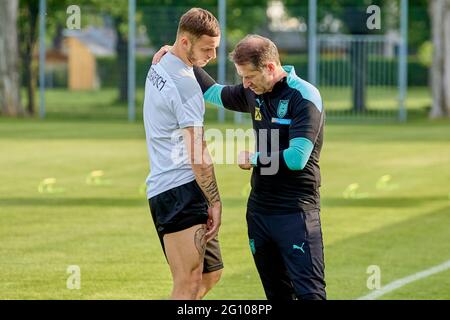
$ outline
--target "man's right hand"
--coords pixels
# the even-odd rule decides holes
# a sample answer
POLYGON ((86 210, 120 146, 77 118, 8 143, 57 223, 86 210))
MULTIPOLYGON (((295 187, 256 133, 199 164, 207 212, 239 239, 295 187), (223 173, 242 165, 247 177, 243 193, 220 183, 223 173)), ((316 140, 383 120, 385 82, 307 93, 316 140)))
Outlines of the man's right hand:
POLYGON ((220 201, 216 201, 212 206, 208 208, 208 217, 207 226, 206 241, 208 241, 212 239, 218 234, 220 225, 221 225, 221 220, 222 206, 220 201))
POLYGON ((166 45, 162 47, 161 47, 159 51, 154 55, 152 61, 152 65, 154 65, 160 62, 160 61, 165 54, 171 50, 172 46, 166 45))

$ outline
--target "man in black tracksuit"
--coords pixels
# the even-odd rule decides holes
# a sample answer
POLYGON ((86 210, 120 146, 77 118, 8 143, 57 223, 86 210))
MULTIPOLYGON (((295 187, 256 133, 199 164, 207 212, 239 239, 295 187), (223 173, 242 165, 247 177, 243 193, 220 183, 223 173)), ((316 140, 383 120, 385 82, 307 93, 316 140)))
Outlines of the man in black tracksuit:
POLYGON ((320 196, 319 189, 321 182, 319 161, 323 140, 324 112, 320 93, 315 87, 297 76, 292 66, 281 66, 277 48, 269 39, 255 35, 250 35, 243 39, 230 55, 243 82, 241 85, 225 86, 217 84, 203 69, 194 68, 194 72, 203 92, 206 101, 231 110, 251 114, 257 142, 257 152, 253 153, 247 151, 240 154, 240 168, 245 169, 253 169, 251 184, 252 190, 248 200, 247 213, 248 232, 251 251, 268 299, 326 299, 324 275, 324 265, 323 244, 320 217, 320 196))

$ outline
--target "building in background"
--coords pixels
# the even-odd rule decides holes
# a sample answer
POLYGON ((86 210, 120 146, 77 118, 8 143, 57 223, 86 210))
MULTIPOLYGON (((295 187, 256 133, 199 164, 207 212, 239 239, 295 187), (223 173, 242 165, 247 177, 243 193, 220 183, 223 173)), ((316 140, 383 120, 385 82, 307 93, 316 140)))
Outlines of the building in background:
POLYGON ((65 30, 64 34, 65 38, 65 44, 63 50, 67 58, 67 66, 68 88, 71 90, 91 90, 100 88, 100 82, 97 72, 96 57, 111 57, 115 56, 116 37, 113 29, 107 28, 88 27, 84 30, 65 30))

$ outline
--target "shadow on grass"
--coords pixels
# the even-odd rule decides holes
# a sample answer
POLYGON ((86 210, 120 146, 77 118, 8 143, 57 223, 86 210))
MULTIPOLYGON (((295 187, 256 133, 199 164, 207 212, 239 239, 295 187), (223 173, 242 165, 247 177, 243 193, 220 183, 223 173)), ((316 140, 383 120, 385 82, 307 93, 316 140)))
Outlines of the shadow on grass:
MULTIPOLYGON (((352 299, 357 298, 370 292, 366 285, 369 276, 366 272, 370 265, 380 266, 383 286, 390 282, 424 270, 444 262, 450 258, 450 253, 448 245, 450 241, 450 205, 441 209, 414 218, 342 240, 325 246, 326 267, 329 287, 330 297, 337 299, 352 299)), ((409 296, 414 299, 414 291, 409 296)), ((334 226, 326 226, 330 230, 334 226)), ((424 282, 426 286, 426 278, 424 282)))
MULTIPOLYGON (((429 268, 450 259, 450 253, 447 245, 450 241, 450 205, 439 210, 399 223, 391 225, 359 235, 350 237, 325 246, 327 293, 329 299, 355 299, 369 292, 366 286, 369 275, 366 271, 369 265, 377 265, 381 267, 382 286, 392 281, 429 268)), ((242 272, 228 276, 225 271, 222 284, 212 292, 210 299, 264 299, 264 293, 255 267, 253 263, 242 272), (232 283, 234 288, 225 288, 232 283)), ((414 292, 412 292, 408 299, 414 299, 414 292)), ((238 246, 247 246, 247 243, 242 243, 238 246)), ((423 279, 425 285, 427 279, 423 279)), ((328 229, 334 228, 330 225, 328 229)))
MULTIPOLYGON (((51 198, 47 196, 39 197, 4 197, 0 198, 0 207, 15 206, 56 206, 60 207, 67 206, 73 207, 80 206, 109 207, 131 207, 148 206, 147 200, 145 195, 133 197, 111 198, 92 198, 74 197, 76 198, 63 197, 60 195, 55 195, 55 197, 51 198)), ((235 198, 225 197, 223 200, 224 211, 230 208, 246 208, 247 198, 235 198)))
MULTIPOLYGON (((414 197, 385 197, 354 199, 335 198, 329 197, 322 197, 321 204, 322 209, 338 207, 360 207, 383 208, 406 208, 419 206, 430 202, 441 201, 446 201, 449 199, 445 196, 437 197, 420 197, 422 198, 414 197)), ((248 198, 246 195, 241 197, 224 197, 223 202, 223 207, 225 211, 228 208, 243 208, 245 211, 248 198)))
POLYGON ((327 197, 322 199, 322 208, 333 207, 353 207, 394 208, 399 208, 414 207, 419 206, 426 203, 436 201, 444 201, 449 199, 443 196, 441 197, 435 197, 402 197, 368 198, 355 199, 333 198, 327 197))
POLYGON ((133 198, 123 198, 119 199, 109 198, 60 198, 62 197, 54 198, 41 198, 37 197, 21 198, 18 197, 14 198, 0 198, 0 207, 17 206, 31 206, 35 207, 40 206, 53 207, 51 206, 60 207, 82 207, 86 206, 97 207, 141 207, 148 206, 145 196, 141 198, 137 197, 133 198))

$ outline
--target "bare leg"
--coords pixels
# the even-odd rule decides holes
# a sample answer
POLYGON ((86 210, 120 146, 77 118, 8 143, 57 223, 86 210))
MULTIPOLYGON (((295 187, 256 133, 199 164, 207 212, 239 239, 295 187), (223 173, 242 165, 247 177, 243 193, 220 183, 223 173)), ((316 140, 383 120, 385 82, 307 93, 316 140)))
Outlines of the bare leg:
POLYGON ((197 298, 201 283, 202 277, 204 253, 206 244, 205 239, 206 225, 197 225, 183 231, 172 233, 164 235, 164 244, 173 279, 173 289, 171 299, 178 300, 192 300, 197 298))
POLYGON ((221 277, 222 273, 222 269, 219 270, 207 273, 203 273, 201 282, 197 297, 198 300, 203 299, 210 290, 217 284, 221 277))

